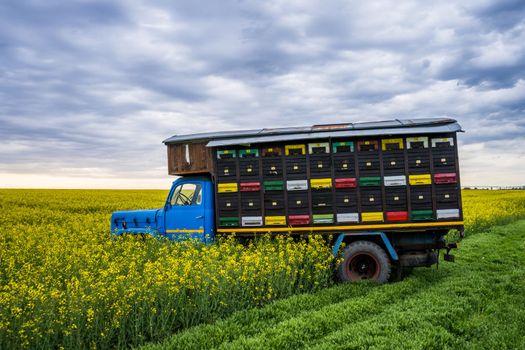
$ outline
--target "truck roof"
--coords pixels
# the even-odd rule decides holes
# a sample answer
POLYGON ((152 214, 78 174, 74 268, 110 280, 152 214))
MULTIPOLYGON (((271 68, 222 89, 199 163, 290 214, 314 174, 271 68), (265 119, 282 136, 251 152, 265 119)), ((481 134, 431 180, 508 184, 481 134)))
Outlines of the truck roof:
POLYGON ((431 134, 463 131, 455 119, 447 118, 419 118, 417 119, 396 119, 387 121, 328 124, 322 124, 302 127, 270 128, 230 131, 224 131, 183 135, 175 135, 163 141, 164 144, 171 144, 201 142, 209 141, 206 146, 211 147, 272 142, 341 137, 351 137, 385 135, 420 134, 431 134))

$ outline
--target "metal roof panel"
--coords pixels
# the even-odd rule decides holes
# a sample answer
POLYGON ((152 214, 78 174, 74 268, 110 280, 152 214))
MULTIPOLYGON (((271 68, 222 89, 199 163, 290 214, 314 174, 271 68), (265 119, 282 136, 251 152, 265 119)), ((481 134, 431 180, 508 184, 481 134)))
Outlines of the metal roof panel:
POLYGON ((288 141, 309 140, 331 138, 354 137, 379 136, 390 135, 388 136, 414 134, 433 134, 455 132, 461 131, 461 126, 457 123, 441 125, 430 127, 408 127, 402 128, 380 129, 349 130, 325 132, 326 133, 305 133, 286 135, 279 135, 259 136, 239 138, 211 140, 207 143, 207 147, 211 147, 254 144, 270 142, 288 141))
MULTIPOLYGON (((165 144, 176 143, 199 142, 209 141, 208 146, 219 144, 221 140, 227 141, 229 145, 238 143, 245 138, 251 140, 263 138, 268 141, 251 141, 251 143, 269 142, 273 141, 273 136, 278 136, 278 140, 297 140, 309 135, 307 138, 316 138, 335 137, 330 134, 335 133, 348 131, 367 130, 366 135, 379 135, 407 133, 407 128, 414 132, 413 128, 420 127, 426 131, 417 131, 420 132, 429 132, 429 128, 449 125, 458 123, 454 119, 444 118, 423 118, 419 119, 399 119, 384 121, 313 125, 313 126, 275 128, 213 132, 184 135, 175 135, 163 141, 165 144), (393 132, 393 130, 405 130, 402 132, 393 132), (383 130, 389 130, 386 134, 383 130)), ((350 134, 344 134, 344 136, 350 136, 350 134)), ((359 136, 356 133, 351 135, 359 136)))

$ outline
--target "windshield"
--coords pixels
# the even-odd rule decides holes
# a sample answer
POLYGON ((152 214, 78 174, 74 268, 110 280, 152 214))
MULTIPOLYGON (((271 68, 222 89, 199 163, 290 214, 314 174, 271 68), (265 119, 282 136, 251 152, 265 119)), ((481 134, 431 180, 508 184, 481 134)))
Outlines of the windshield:
POLYGON ((202 202, 202 188, 201 184, 191 183, 185 183, 177 186, 174 191, 170 201, 171 205, 179 206, 190 205, 200 205, 202 202))

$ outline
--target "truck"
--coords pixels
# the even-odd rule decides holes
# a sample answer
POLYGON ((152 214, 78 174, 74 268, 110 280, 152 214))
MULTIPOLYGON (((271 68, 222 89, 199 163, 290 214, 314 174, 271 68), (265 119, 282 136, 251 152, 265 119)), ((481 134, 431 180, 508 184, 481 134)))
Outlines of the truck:
POLYGON ((453 261, 450 250, 457 247, 455 242, 447 242, 446 236, 452 229, 462 235, 464 228, 461 197, 457 134, 463 130, 456 120, 447 117, 317 125, 313 126, 215 132, 173 136, 163 141, 167 147, 168 173, 178 177, 173 183, 163 207, 159 209, 122 211, 111 213, 111 235, 150 235, 175 240, 191 239, 210 244, 219 236, 255 237, 261 234, 302 236, 312 234, 325 235, 338 259, 337 274, 342 281, 372 280, 382 283, 412 267, 431 266, 438 263, 441 250, 445 250, 444 260, 453 261))

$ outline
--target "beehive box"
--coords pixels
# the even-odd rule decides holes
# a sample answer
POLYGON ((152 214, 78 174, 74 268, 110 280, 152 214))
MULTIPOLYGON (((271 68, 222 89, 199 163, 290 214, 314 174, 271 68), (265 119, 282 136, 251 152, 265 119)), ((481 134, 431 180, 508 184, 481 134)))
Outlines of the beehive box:
POLYGON ((432 135, 405 135, 393 137, 375 137, 310 140, 278 143, 265 143, 247 146, 232 146, 214 149, 214 171, 216 184, 217 224, 219 228, 278 227, 316 227, 358 225, 369 228, 377 224, 417 223, 462 220, 461 200, 457 151, 455 133, 432 135))

